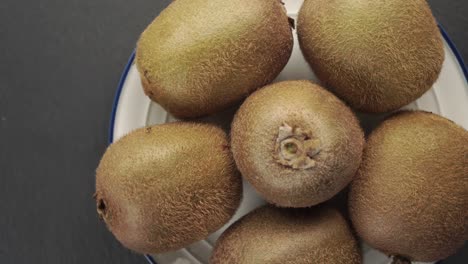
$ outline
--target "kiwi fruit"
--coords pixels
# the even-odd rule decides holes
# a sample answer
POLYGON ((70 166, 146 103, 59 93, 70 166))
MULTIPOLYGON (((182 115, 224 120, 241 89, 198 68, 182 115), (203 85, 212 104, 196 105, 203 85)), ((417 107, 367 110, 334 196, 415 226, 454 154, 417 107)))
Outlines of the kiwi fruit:
POLYGON ((400 108, 417 99, 430 89, 439 76, 444 58, 443 42, 439 29, 426 0, 362 0, 358 1, 340 0, 333 1, 323 0, 305 0, 299 12, 297 26, 299 43, 304 56, 319 79, 339 97, 352 107, 364 112, 376 113, 389 112, 400 108))
POLYGON ((425 112, 402 112, 391 117, 385 121, 370 135, 364 152, 362 164, 355 179, 351 185, 349 197, 349 209, 352 222, 358 234, 365 242, 389 255, 396 256, 398 260, 430 262, 445 258, 453 254, 468 238, 468 132, 451 121, 437 115, 425 112))
POLYGON ((136 64, 140 74, 144 90, 147 96, 178 118, 192 118, 212 114, 227 108, 242 100, 255 90, 271 82, 281 71, 287 63, 292 52, 293 44, 292 31, 286 11, 282 3, 278 0, 178 0, 172 2, 143 32, 138 42, 136 52, 136 64))
POLYGON ((364 135, 357 119, 351 110, 335 96, 319 86, 308 81, 284 81, 267 86, 253 93, 242 105, 234 117, 231 133, 231 142, 234 158, 241 173, 267 201, 282 207, 308 207, 328 200, 345 187, 352 179, 360 164, 364 142, 364 135))
POLYGON ((227 229, 216 243, 211 259, 211 264, 295 264, 320 264, 324 263, 345 264, 356 264, 361 263, 359 248, 345 220, 337 210, 325 207, 310 209, 292 209, 276 208, 272 206, 265 206, 250 213, 239 220, 227 229))
POLYGON ((230 219, 237 209, 242 195, 242 181, 234 163, 225 132, 213 125, 179 122, 139 129, 127 135, 110 146, 105 153, 97 169, 96 178, 96 192, 95 196, 98 214, 105 222, 110 230, 121 243, 128 248, 141 253, 159 253, 179 249, 204 238, 224 225, 230 219))

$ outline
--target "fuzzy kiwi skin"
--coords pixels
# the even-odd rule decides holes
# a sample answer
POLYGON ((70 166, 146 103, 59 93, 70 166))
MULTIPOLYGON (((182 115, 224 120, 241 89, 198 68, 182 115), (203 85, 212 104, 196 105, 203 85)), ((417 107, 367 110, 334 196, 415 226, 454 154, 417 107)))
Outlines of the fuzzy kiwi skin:
POLYGON ((282 209, 271 206, 265 206, 254 211, 245 216, 228 228, 216 243, 210 262, 212 264, 296 264, 320 264, 324 263, 345 264, 356 264, 361 263, 360 251, 346 221, 337 210, 330 208, 298 209, 282 209))
POLYGON ((96 200, 99 214, 110 230, 122 244, 128 248, 141 253, 159 253, 179 249, 204 238, 224 225, 236 211, 241 200, 242 190, 241 178, 236 169, 229 148, 225 132, 215 126, 191 123, 171 123, 136 130, 111 145, 105 153, 97 169, 96 180, 96 200))
POLYGON ((300 46, 306 59, 319 79, 337 95, 352 107, 364 112, 378 113, 396 110, 417 99, 430 89, 439 76, 444 58, 443 40, 426 0, 362 0, 358 1, 340 0, 333 1, 323 0, 305 0, 298 17, 297 27, 300 46))
POLYGON ((360 164, 364 143, 364 136, 358 121, 352 111, 342 102, 332 94, 319 86, 308 81, 284 81, 267 86, 255 92, 245 101, 236 114, 232 125, 231 136, 231 142, 234 158, 241 173, 267 201, 282 207, 308 207, 328 200, 345 187, 352 179, 360 164), (310 132, 309 137, 320 141, 320 152, 314 156, 315 166, 307 169, 294 169, 279 163, 276 158, 275 141, 278 137, 278 128, 286 123, 293 127, 297 127, 310 132))
POLYGON ((349 196, 350 216, 358 235, 372 246, 390 255, 398 255, 413 261, 431 262, 445 258, 453 254, 468 238, 468 132, 445 118, 427 112, 402 112, 385 121, 370 135, 364 154, 362 164, 355 179, 352 184, 349 196))
POLYGON ((136 64, 140 73, 145 93, 154 101, 160 104, 169 112, 179 118, 192 118, 215 113, 227 108, 242 100, 255 90, 269 83, 279 74, 286 64, 292 52, 293 42, 292 32, 285 9, 279 0, 178 0, 171 3, 148 27, 142 34, 137 46, 136 57, 136 64))

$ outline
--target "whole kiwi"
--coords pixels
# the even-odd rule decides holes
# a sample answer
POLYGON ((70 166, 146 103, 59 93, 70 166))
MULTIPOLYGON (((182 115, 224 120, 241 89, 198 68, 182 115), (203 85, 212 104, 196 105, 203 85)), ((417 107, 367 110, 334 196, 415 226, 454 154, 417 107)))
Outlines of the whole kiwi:
POLYGON ((359 236, 372 246, 388 254, 412 261, 432 262, 442 259, 454 253, 468 238, 468 132, 451 121, 437 115, 425 112, 402 112, 383 122, 370 136, 364 152, 362 164, 355 179, 351 185, 349 197, 350 217, 359 236))
POLYGON ((104 220, 110 230, 122 244, 128 248, 141 253, 159 253, 178 249, 204 238, 224 225, 236 211, 241 199, 242 185, 240 176, 235 167, 224 131, 211 125, 190 123, 171 123, 136 130, 111 145, 105 153, 97 169, 95 197, 99 216, 104 220))
POLYGON ((282 209, 269 206, 265 206, 250 213, 239 220, 227 229, 216 243, 210 263, 215 264, 311 264, 333 263, 338 264, 356 264, 361 263, 359 248, 345 220, 337 210, 331 208, 297 209, 282 209))
POLYGON ((306 59, 319 79, 337 95, 352 107, 364 112, 380 113, 396 110, 417 99, 430 89, 438 77, 444 60, 444 53, 442 37, 426 0, 362 0, 358 1, 340 0, 305 0, 299 13, 297 27, 300 46, 306 59))
POLYGON ((241 173, 267 201, 282 207, 308 207, 328 200, 345 187, 352 179, 360 164, 364 142, 364 135, 354 114, 347 106, 332 94, 319 86, 308 81, 285 81, 266 86, 253 94, 244 102, 236 114, 232 125, 231 141, 234 158, 241 173))
POLYGON ((271 82, 283 69, 290 57, 293 45, 292 31, 286 11, 282 3, 278 0, 178 0, 172 2, 147 28, 142 34, 137 46, 136 55, 136 64, 140 73, 144 90, 151 99, 161 105, 169 112, 179 118, 191 118, 216 113, 240 101, 253 91, 271 82))

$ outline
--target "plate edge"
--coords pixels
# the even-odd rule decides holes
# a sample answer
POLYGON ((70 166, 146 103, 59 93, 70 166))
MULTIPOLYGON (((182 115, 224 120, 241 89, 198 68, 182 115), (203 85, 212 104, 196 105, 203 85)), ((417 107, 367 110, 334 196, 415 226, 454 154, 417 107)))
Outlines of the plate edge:
POLYGON ((132 65, 135 58, 135 51, 133 51, 128 60, 123 72, 122 73, 119 81, 117 90, 114 97, 111 114, 110 125, 108 131, 108 144, 112 143, 114 139, 114 130, 116 114, 118 108, 120 97, 122 90, 127 78, 128 73, 131 68, 132 65))
POLYGON ((451 39, 443 26, 439 23, 438 26, 443 37, 449 46, 451 50, 454 54, 457 60, 459 65, 461 68, 464 75, 466 81, 468 82, 468 70, 464 60, 460 52, 455 44, 451 39))

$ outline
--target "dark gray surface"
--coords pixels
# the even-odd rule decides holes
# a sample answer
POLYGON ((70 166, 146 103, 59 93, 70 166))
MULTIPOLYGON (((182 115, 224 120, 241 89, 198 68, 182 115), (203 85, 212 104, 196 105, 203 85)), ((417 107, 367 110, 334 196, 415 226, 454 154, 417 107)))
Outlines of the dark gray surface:
MULTIPOLYGON (((120 74, 139 34, 144 28, 170 1, 144 0, 131 1, 115 0, 64 0, 24 1, 2 0, 0 7, 0 263, 146 263, 142 256, 133 254, 119 245, 112 236, 97 219, 92 195, 94 191, 94 170, 107 144, 107 132, 112 101, 120 74)), ((444 25, 467 61, 468 57, 468 2, 463 0, 431 0, 431 4, 438 19, 444 25)), ((468 263, 468 249, 464 250, 445 264, 468 263)))

